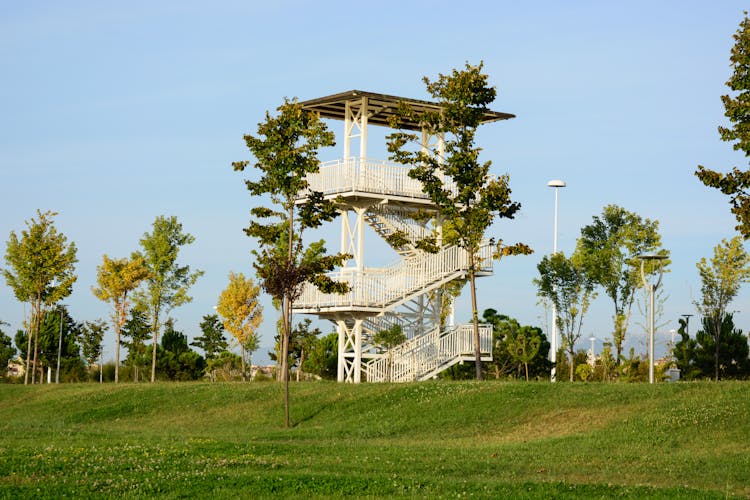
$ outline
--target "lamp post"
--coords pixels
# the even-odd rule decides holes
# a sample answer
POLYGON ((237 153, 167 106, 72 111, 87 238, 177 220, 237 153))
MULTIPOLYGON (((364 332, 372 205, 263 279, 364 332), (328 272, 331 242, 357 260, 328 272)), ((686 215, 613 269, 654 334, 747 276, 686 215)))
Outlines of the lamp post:
MULTIPOLYGON (((553 301, 552 308, 551 353, 550 360, 552 365, 550 378, 551 382, 556 382, 556 356, 558 348, 557 338, 556 309, 555 303, 553 301)), ((558 192, 559 188, 565 187, 566 183, 561 180, 555 179, 548 182, 546 186, 554 188, 555 196, 554 209, 553 254, 557 253, 558 233, 558 192)))
POLYGON ((655 292, 660 285, 663 275, 663 261, 667 256, 655 254, 641 254, 636 257, 641 260, 641 276, 644 286, 648 287, 650 292, 650 313, 649 336, 649 383, 654 384, 654 333, 655 311, 654 302, 655 292), (655 284, 649 283, 646 277, 645 268, 646 261, 658 261, 659 265, 659 278, 655 284))

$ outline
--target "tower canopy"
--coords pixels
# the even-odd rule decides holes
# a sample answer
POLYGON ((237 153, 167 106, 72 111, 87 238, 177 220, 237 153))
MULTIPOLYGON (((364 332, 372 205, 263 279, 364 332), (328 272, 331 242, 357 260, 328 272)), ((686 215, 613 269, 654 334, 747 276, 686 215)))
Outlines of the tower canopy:
MULTIPOLYGON (((347 104, 351 107, 360 107, 362 102, 367 102, 367 119, 369 123, 384 126, 389 126, 388 119, 397 113, 398 107, 401 102, 407 104, 418 113, 439 110, 441 107, 439 103, 357 90, 352 90, 324 97, 308 100, 300 103, 304 109, 316 112, 323 118, 345 120, 347 104)), ((487 110, 484 116, 483 123, 515 118, 513 114, 487 110)), ((421 124, 401 118, 399 123, 401 128, 411 130, 421 130, 421 124)))

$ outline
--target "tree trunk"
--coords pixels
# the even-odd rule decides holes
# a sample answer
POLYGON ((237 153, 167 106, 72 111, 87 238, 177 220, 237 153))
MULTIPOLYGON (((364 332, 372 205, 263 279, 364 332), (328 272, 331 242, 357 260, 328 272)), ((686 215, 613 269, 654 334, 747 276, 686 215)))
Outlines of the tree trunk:
MULTIPOLYGON (((41 323, 41 307, 38 307, 37 316, 35 320, 34 335, 34 344, 33 365, 32 380, 32 384, 34 384, 36 380, 36 375, 38 364, 38 334, 40 329, 41 323)), ((40 378, 43 379, 43 374, 44 373, 40 374, 40 378)))
POLYGON ((569 372, 570 382, 574 382, 574 353, 572 349, 569 352, 569 365, 570 363, 569 372))
POLYGON ((240 343, 241 351, 241 378, 243 382, 246 382, 246 372, 245 355, 245 351, 244 344, 240 343))
POLYGON ((721 332, 722 324, 721 319, 716 321, 715 342, 715 381, 719 381, 719 370, 720 344, 721 332))
POLYGON ((115 367, 114 382, 117 383, 119 382, 119 375, 120 353, 120 329, 119 325, 116 325, 116 329, 115 336, 116 334, 115 359, 115 367))
POLYGON ((479 381, 483 380, 482 372, 481 357, 480 335, 479 334, 478 319, 477 302, 475 276, 474 261, 474 253, 470 253, 470 265, 469 272, 471 292, 472 312, 473 327, 474 331, 475 355, 475 365, 476 379, 479 381))
POLYGON ((153 343, 152 356, 151 379, 151 383, 155 383, 156 379, 156 360, 157 356, 158 334, 159 325, 158 320, 158 312, 155 311, 154 317, 153 328, 153 343))
POLYGON ((288 364, 288 352, 291 323, 291 305, 289 299, 285 298, 282 306, 284 317, 284 333, 282 341, 282 375, 284 384, 285 418, 285 427, 290 428, 289 405, 289 387, 288 364))
POLYGON ((528 364, 527 362, 524 362, 525 374, 525 378, 527 383, 529 381, 529 377, 528 364))
MULTIPOLYGON (((31 350, 32 334, 27 327, 27 353, 25 361, 26 366, 24 376, 24 385, 27 385, 29 380, 30 363, 31 357, 31 350)), ((35 319, 34 314, 34 308, 32 303, 32 316, 27 326, 32 326, 32 331, 35 319)))

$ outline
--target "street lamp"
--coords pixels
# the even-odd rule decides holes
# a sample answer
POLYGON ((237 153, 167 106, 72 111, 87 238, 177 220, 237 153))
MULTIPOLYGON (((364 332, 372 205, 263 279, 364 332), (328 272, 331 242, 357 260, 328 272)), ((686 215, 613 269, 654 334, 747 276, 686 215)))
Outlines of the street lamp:
MULTIPOLYGON (((556 307, 553 300, 552 307, 552 320, 551 349, 550 360, 552 364, 550 382, 556 382, 556 356, 558 348, 557 337, 556 312, 556 307)), ((554 188, 555 195, 554 212, 554 223, 553 254, 557 253, 558 233, 558 188, 566 187, 566 183, 561 180, 555 179, 548 182, 546 186, 554 188)))
POLYGON ((644 286, 648 287, 650 291, 650 314, 649 337, 649 383, 654 384, 654 333, 655 311, 654 300, 655 292, 661 284, 663 273, 663 262, 667 257, 663 255, 653 254, 641 254, 636 257, 641 260, 641 276, 644 286), (659 278, 655 284, 649 283, 646 277, 645 268, 646 261, 658 261, 659 265, 659 278))

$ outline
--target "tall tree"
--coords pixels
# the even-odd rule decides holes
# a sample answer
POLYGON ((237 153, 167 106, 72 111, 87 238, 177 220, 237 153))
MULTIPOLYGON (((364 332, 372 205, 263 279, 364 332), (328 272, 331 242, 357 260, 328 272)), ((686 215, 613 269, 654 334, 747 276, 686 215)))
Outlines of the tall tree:
POLYGON ((156 382, 157 345, 161 326, 161 314, 168 315, 171 310, 193 300, 188 294, 189 289, 204 272, 199 270, 191 272, 190 267, 179 265, 177 261, 180 249, 184 246, 193 243, 195 238, 190 234, 185 232, 175 216, 158 216, 153 223, 152 233, 145 233, 140 242, 144 254, 135 254, 143 258, 148 275, 144 282, 146 288, 137 292, 135 297, 138 304, 149 316, 153 341, 152 349, 151 382, 156 382))
POLYGON ((711 328, 704 329, 714 335, 715 357, 715 380, 719 380, 721 335, 723 330, 722 323, 727 313, 727 307, 737 295, 742 284, 750 280, 750 255, 746 252, 741 237, 735 237, 728 241, 725 239, 714 248, 714 255, 709 263, 704 257, 696 264, 701 278, 701 300, 696 302, 697 308, 706 319, 712 322, 711 328))
MULTIPOLYGON (((91 379, 91 368, 100 358, 102 354, 102 341, 107 328, 105 322, 99 319, 94 321, 86 321, 81 326, 79 335, 83 359, 86 363, 89 382, 91 379)), ((117 381, 117 367, 115 377, 117 381)), ((98 369, 102 370, 101 363, 98 369)), ((119 343, 119 335, 118 337, 118 345, 119 343)))
POLYGON ((237 341, 241 348, 242 371, 242 381, 246 380, 245 351, 248 342, 256 344, 257 349, 257 330, 262 322, 262 307, 259 303, 260 288, 251 279, 247 278, 241 273, 237 274, 231 272, 229 276, 229 285, 221 292, 216 309, 218 313, 223 319, 223 326, 237 341))
POLYGON ((119 383, 120 349, 122 328, 127 320, 130 307, 129 294, 134 290, 150 275, 142 256, 135 255, 131 258, 111 259, 105 254, 101 265, 97 267, 97 287, 92 287, 93 294, 99 299, 109 304, 113 308, 111 317, 115 338, 115 383, 119 383))
POLYGON ((9 287, 13 289, 16 299, 22 302, 29 302, 31 310, 31 333, 28 337, 26 353, 26 367, 24 379, 26 385, 29 381, 29 372, 32 372, 32 383, 34 383, 37 369, 38 335, 42 319, 47 309, 71 294, 73 285, 77 278, 74 273, 77 260, 75 243, 67 243, 67 237, 58 231, 54 225, 54 218, 57 214, 51 211, 43 212, 37 210, 37 217, 26 222, 27 229, 23 230, 20 238, 12 230, 7 244, 5 258, 8 267, 2 271, 9 287), (30 370, 32 336, 34 345, 33 366, 30 370))
MULTIPOLYGON (((732 144, 734 150, 743 152, 746 157, 750 156, 750 21, 746 11, 739 28, 733 36, 735 43, 731 50, 730 60, 734 72, 726 84, 733 93, 721 96, 726 116, 732 124, 729 128, 721 126, 718 129, 721 139, 732 144)), ((750 238, 750 170, 733 167, 731 172, 724 174, 699 165, 695 174, 704 185, 717 189, 730 198, 731 211, 735 216, 738 223, 735 229, 739 231, 745 239, 750 238)))
MULTIPOLYGON (((349 289, 347 284, 334 281, 325 274, 339 266, 350 256, 344 254, 328 255, 322 240, 305 246, 302 237, 304 232, 334 219, 339 214, 333 201, 324 198, 322 193, 310 190, 306 176, 319 172, 318 148, 334 145, 334 136, 316 114, 304 110, 296 100, 286 100, 277 110, 279 114, 275 118, 266 112, 266 120, 258 125, 258 137, 245 134, 244 139, 256 161, 254 166, 261 176, 258 181, 246 180, 246 186, 252 196, 270 195, 271 200, 278 210, 262 206, 251 208, 252 219, 245 233, 258 240, 259 249, 254 252, 256 259, 253 264, 264 291, 282 303, 282 316, 284 323, 284 336, 282 343, 282 374, 285 386, 285 426, 289 427, 289 395, 288 358, 289 338, 292 327, 292 305, 302 292, 305 283, 311 283, 325 293, 346 293, 349 289), (298 199, 303 192, 305 199, 299 204, 298 199)), ((235 171, 243 171, 251 162, 242 161, 232 163, 235 171)))
POLYGON ((215 381, 215 372, 218 365, 218 359, 221 353, 226 351, 229 345, 224 335, 224 327, 217 314, 203 315, 203 320, 200 324, 202 335, 197 337, 189 345, 197 347, 204 351, 206 363, 206 371, 211 381, 215 381))
POLYGON ((595 215, 591 224, 582 228, 576 251, 579 261, 585 264, 587 274, 594 283, 602 287, 614 306, 613 337, 618 363, 622 356, 622 349, 637 289, 642 286, 638 255, 659 250, 663 255, 668 255, 667 251, 661 249, 661 237, 658 231, 658 221, 653 221, 615 205, 607 205, 603 210, 601 217, 595 215))
MULTIPOLYGON (((438 144, 415 151, 408 147, 420 143, 421 137, 414 133, 402 130, 388 136, 388 149, 394 161, 411 167, 408 176, 421 182, 424 191, 438 208, 440 217, 451 230, 444 232, 441 243, 434 236, 417 245, 427 251, 437 251, 436 245, 455 245, 465 250, 469 257, 468 277, 470 282, 475 348, 475 370, 477 379, 482 380, 481 352, 475 278, 480 261, 478 254, 487 230, 497 218, 513 219, 521 204, 511 201, 508 175, 493 177, 489 175, 490 161, 481 162, 478 157, 481 150, 475 143, 476 133, 496 96, 496 89, 488 84, 488 76, 482 73, 483 62, 476 66, 467 64, 463 70, 453 70, 450 75, 439 74, 436 82, 423 77, 427 92, 439 103, 439 109, 433 111, 417 112, 404 103, 390 125, 398 128, 400 118, 406 117, 423 124, 430 135, 444 137, 444 147, 438 144)), ((510 246, 498 245, 498 256, 531 253, 531 249, 522 243, 510 246)))
POLYGON ((147 314, 139 308, 133 308, 121 331, 123 345, 128 351, 125 363, 131 368, 134 382, 140 381, 140 368, 147 365, 148 361, 147 348, 146 343, 151 335, 150 327, 147 314))
POLYGON ((580 339, 583 320, 595 295, 593 282, 585 267, 578 256, 568 259, 561 251, 550 256, 545 256, 537 266, 540 276, 534 283, 538 289, 538 295, 554 304, 557 316, 554 320, 559 328, 563 342, 563 346, 567 349, 569 357, 570 381, 574 382, 574 369, 575 343, 580 339))

